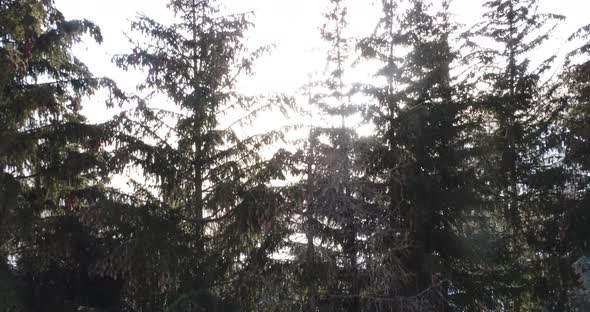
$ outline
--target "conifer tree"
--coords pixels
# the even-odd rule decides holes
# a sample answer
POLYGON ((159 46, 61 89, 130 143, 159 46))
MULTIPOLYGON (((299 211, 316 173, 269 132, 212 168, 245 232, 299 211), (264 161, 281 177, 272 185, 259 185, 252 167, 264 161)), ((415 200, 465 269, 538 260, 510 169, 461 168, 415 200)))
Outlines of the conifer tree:
POLYGON ((452 22, 449 1, 407 0, 381 0, 381 16, 372 34, 356 43, 362 58, 379 65, 371 82, 353 84, 350 73, 354 65, 353 39, 348 34, 347 1, 329 0, 320 31, 327 47, 324 74, 306 88, 311 119, 308 135, 293 153, 284 148, 268 159, 265 148, 287 134, 282 130, 252 135, 251 122, 266 108, 292 103, 288 98, 263 99, 239 94, 237 81, 253 71, 254 62, 267 48, 250 51, 244 40, 252 26, 249 13, 228 15, 217 0, 169 0, 170 23, 140 15, 132 24, 134 49, 113 59, 121 69, 141 69, 146 77, 137 87, 149 95, 127 97, 109 79, 96 77, 71 53, 71 47, 85 37, 101 43, 100 28, 86 20, 67 20, 50 0, 0 0, 0 267, 0 311, 518 311, 584 311, 588 305, 588 259, 590 207, 590 26, 582 27, 568 39, 580 46, 567 55, 564 66, 558 69, 555 55, 540 61, 538 55, 561 16, 539 13, 538 0, 488 0, 482 21, 463 34, 464 47, 456 47, 457 26, 452 22), (101 124, 89 124, 82 112, 84 102, 99 90, 109 93, 107 107, 122 99, 136 105, 101 124), (361 114, 376 127, 374 134, 364 137, 356 132, 361 114), (125 175, 128 188, 116 189, 110 179, 125 175))
POLYGON ((404 260, 412 243, 409 239, 410 230, 405 219, 402 215, 403 188, 399 169, 406 165, 407 158, 397 141, 397 118, 400 112, 399 104, 403 101, 404 93, 399 87, 402 73, 403 55, 399 50, 399 10, 397 1, 381 1, 382 14, 373 34, 359 42, 358 46, 364 58, 379 61, 380 67, 374 76, 382 79, 382 84, 367 85, 364 92, 376 102, 366 106, 365 115, 376 125, 375 141, 369 147, 368 167, 376 187, 382 194, 380 201, 382 206, 376 218, 375 232, 369 243, 372 254, 371 266, 375 272, 372 277, 375 282, 384 286, 379 292, 382 299, 379 309, 396 311, 404 309, 411 311, 428 310, 427 304, 423 306, 426 293, 416 292, 406 288, 414 273, 406 269, 404 260))
POLYGON ((302 282, 309 283, 306 304, 306 311, 314 311, 318 309, 344 309, 358 312, 360 308, 359 262, 358 258, 357 231, 360 206, 353 195, 358 189, 357 177, 352 163, 355 156, 354 147, 356 136, 351 128, 347 128, 347 121, 355 111, 350 103, 344 76, 349 56, 349 40, 346 36, 346 4, 339 0, 332 0, 324 16, 326 22, 321 28, 321 34, 328 46, 326 70, 328 73, 326 79, 314 84, 314 94, 309 91, 310 110, 318 112, 314 117, 331 126, 317 126, 311 123, 307 147, 304 152, 305 178, 302 182, 305 195, 302 230, 306 240, 303 254, 299 256, 304 266, 302 282))
POLYGON ((381 60, 383 66, 378 73, 387 82, 383 87, 371 86, 367 88, 368 94, 378 102, 368 109, 369 116, 376 124, 381 147, 374 149, 374 167, 383 171, 392 221, 389 226, 406 235, 407 249, 397 255, 407 275, 401 282, 399 292, 419 303, 413 305, 416 310, 450 310, 454 307, 464 309, 476 309, 485 298, 481 278, 470 275, 470 271, 478 267, 481 257, 474 252, 468 252, 465 247, 476 242, 482 234, 475 229, 479 220, 473 213, 478 201, 474 184, 474 157, 470 133, 474 125, 468 114, 470 107, 465 88, 450 74, 459 54, 452 48, 451 37, 456 28, 450 20, 449 3, 445 2, 435 12, 432 4, 426 1, 409 1, 402 4, 408 9, 397 14, 397 3, 384 1, 382 21, 374 34, 360 42, 359 46, 365 58, 381 60))
POLYGON ((407 268, 413 275, 414 292, 429 290, 432 294, 429 300, 435 310, 448 311, 453 306, 468 306, 476 297, 473 277, 464 278, 466 264, 476 262, 459 247, 466 244, 466 210, 475 203, 471 162, 471 152, 468 147, 470 138, 466 135, 473 124, 465 117, 469 108, 451 75, 457 54, 451 46, 451 36, 454 29, 448 13, 449 3, 443 2, 437 12, 433 12, 432 4, 425 1, 409 1, 409 9, 400 17, 397 38, 398 46, 409 50, 399 68, 398 87, 401 97, 398 103, 398 113, 393 117, 395 122, 395 138, 392 143, 404 154, 406 161, 399 168, 399 182, 403 188, 403 197, 400 203, 400 217, 408 228, 411 246, 407 260, 407 268))
POLYGON ((302 234, 301 240, 294 240, 290 247, 294 257, 294 266, 299 268, 298 286, 304 299, 292 307, 306 311, 326 310, 367 311, 383 306, 381 278, 377 278, 382 271, 369 260, 373 251, 368 249, 367 241, 377 227, 375 219, 379 218, 379 202, 374 198, 380 194, 368 172, 366 155, 370 139, 360 139, 354 130, 356 126, 355 115, 359 111, 352 103, 353 89, 351 84, 347 83, 346 70, 350 64, 351 53, 350 49, 351 39, 346 34, 346 3, 342 1, 330 1, 324 17, 325 22, 321 29, 321 34, 328 47, 325 79, 310 84, 307 91, 313 120, 310 124, 309 136, 303 149, 292 156, 290 173, 302 179, 288 187, 289 201, 295 216, 294 232, 302 234))
POLYGON ((329 128, 315 127, 310 144, 316 142, 315 169, 315 207, 316 219, 325 224, 325 228, 320 230, 320 239, 331 242, 332 247, 342 252, 332 251, 336 277, 343 286, 329 285, 328 297, 333 309, 339 306, 349 311, 360 311, 360 302, 358 232, 358 223, 361 216, 362 204, 355 200, 354 194, 359 190, 359 186, 353 162, 357 155, 354 147, 356 136, 351 125, 347 125, 350 115, 354 114, 354 108, 350 103, 351 94, 345 90, 351 88, 345 85, 345 68, 349 54, 349 38, 345 35, 347 11, 346 2, 339 0, 331 0, 328 9, 324 16, 326 21, 321 30, 322 37, 330 46, 327 56, 327 64, 328 78, 320 85, 325 87, 326 94, 316 94, 317 102, 327 119, 339 119, 340 125, 329 128), (322 137, 326 137, 325 142, 322 137))
POLYGON ((0 309, 4 311, 77 311, 85 307, 104 308, 119 308, 121 283, 113 278, 101 277, 92 269, 100 257, 110 252, 113 247, 109 239, 103 239, 95 229, 85 221, 92 212, 86 209, 88 202, 94 201, 110 178, 109 156, 102 147, 112 142, 113 130, 111 123, 90 125, 81 113, 83 99, 102 87, 107 87, 117 95, 121 95, 110 80, 95 78, 70 50, 85 35, 100 43, 102 39, 99 28, 88 20, 67 20, 51 1, 20 0, 0 2, 0 134, 0 286, 0 309))
POLYGON ((550 299, 553 291, 543 286, 549 279, 544 278, 552 268, 547 259, 554 259, 553 252, 546 249, 547 245, 553 239, 546 236, 551 223, 563 208, 552 193, 559 185, 559 164, 555 163, 546 138, 554 123, 554 118, 562 108, 551 100, 553 87, 547 81, 545 73, 551 68, 553 56, 534 67, 535 54, 550 35, 551 31, 562 16, 538 13, 538 1, 487 1, 488 12, 484 14, 485 21, 475 27, 470 33, 472 42, 489 40, 493 45, 479 47, 476 52, 479 70, 477 77, 480 91, 477 97, 482 122, 485 126, 478 144, 481 148, 481 170, 479 178, 487 194, 484 198, 488 203, 486 208, 493 217, 489 222, 502 237, 503 242, 497 253, 497 282, 489 281, 496 291, 496 302, 491 306, 502 306, 514 311, 533 311, 548 306, 544 303, 557 299, 550 299))
POLYGON ((140 16, 131 27, 146 39, 142 42, 138 42, 130 53, 115 57, 115 62, 124 69, 133 68, 146 69, 146 79, 139 87, 163 94, 170 104, 166 107, 151 104, 149 100, 137 108, 137 118, 129 114, 122 116, 120 120, 122 127, 128 129, 127 141, 119 151, 121 157, 132 157, 136 169, 143 173, 143 181, 134 182, 134 194, 157 208, 158 214, 175 216, 176 222, 171 229, 164 229, 155 251, 162 256, 154 259, 148 249, 139 251, 139 258, 153 268, 147 289, 138 283, 134 293, 138 307, 149 300, 155 304, 138 310, 158 310, 166 307, 172 310, 201 308, 210 311, 230 311, 240 306, 241 300, 249 296, 242 279, 244 271, 265 266, 256 262, 266 259, 274 250, 257 250, 267 246, 265 233, 273 228, 272 214, 280 199, 268 183, 278 172, 272 164, 262 159, 258 152, 264 145, 270 143, 278 134, 274 132, 244 137, 237 132, 235 125, 249 121, 261 108, 255 99, 239 95, 235 89, 236 80, 242 74, 249 74, 255 59, 263 50, 248 53, 244 43, 244 35, 251 25, 246 14, 224 15, 216 1, 206 0, 173 0, 167 5, 176 18, 169 26, 145 16, 140 16), (234 116, 245 112, 245 116, 233 121, 228 121, 223 115, 234 116))
POLYGON ((560 79, 556 100, 560 107, 564 108, 553 122, 546 140, 552 149, 552 155, 559 155, 559 167, 553 170, 551 175, 542 176, 539 182, 550 181, 545 185, 553 186, 553 201, 549 202, 552 214, 546 218, 543 251, 551 256, 553 260, 546 275, 546 309, 550 311, 583 311, 588 308, 587 281, 587 261, 589 232, 584 224, 588 223, 589 185, 588 173, 589 137, 589 101, 590 64, 589 60, 590 26, 586 25, 571 35, 568 42, 582 42, 580 46, 568 54, 560 79))

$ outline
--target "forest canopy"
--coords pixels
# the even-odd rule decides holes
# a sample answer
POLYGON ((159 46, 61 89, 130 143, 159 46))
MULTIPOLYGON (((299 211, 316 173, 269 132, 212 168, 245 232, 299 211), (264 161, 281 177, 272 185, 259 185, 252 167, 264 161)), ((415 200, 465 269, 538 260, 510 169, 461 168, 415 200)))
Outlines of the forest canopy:
MULTIPOLYGON (((360 3, 346 0, 323 0, 316 28, 323 61, 297 91, 243 92, 242 83, 252 78, 259 63, 274 52, 272 45, 251 46, 256 12, 231 12, 222 0, 161 0, 162 15, 131 15, 126 33, 131 48, 119 50, 109 61, 123 71, 132 73, 134 88, 122 87, 115 78, 95 75, 75 48, 82 43, 105 41, 99 25, 87 19, 69 19, 54 0, 0 0, 0 312, 99 311, 109 312, 188 311, 347 311, 351 312, 590 311, 590 23, 568 34, 558 33, 567 16, 546 12, 537 0, 481 0, 482 15, 475 24, 460 24, 450 0, 384 0, 363 4, 377 13, 368 32, 351 31, 350 10, 360 3)), ((290 72, 277 68, 274 80, 288 79, 290 72)), ((297 65, 307 60, 290 60, 297 65)))

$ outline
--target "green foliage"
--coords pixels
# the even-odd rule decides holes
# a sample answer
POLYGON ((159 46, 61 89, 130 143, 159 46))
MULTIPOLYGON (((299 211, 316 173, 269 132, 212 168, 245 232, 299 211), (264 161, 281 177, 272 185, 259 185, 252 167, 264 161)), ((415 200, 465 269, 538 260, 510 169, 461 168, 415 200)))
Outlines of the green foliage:
POLYGON ((82 98, 93 94, 98 88, 107 87, 117 95, 122 95, 110 80, 93 77, 86 67, 71 53, 70 48, 85 35, 99 42, 103 39, 97 26, 86 20, 67 20, 53 5, 52 1, 3 1, 0 5, 0 67, 3 73, 0 84, 0 244, 3 310, 14 311, 73 311, 79 306, 92 306, 106 308, 118 305, 118 281, 97 276, 92 268, 109 249, 109 240, 101 239, 92 228, 83 222, 85 215, 82 207, 95 199, 95 194, 85 191, 108 183, 110 173, 109 156, 102 148, 111 142, 112 130, 108 124, 90 125, 80 113, 82 98))
MULTIPOLYGON (((142 15, 131 26, 143 38, 129 54, 116 56, 113 61, 124 69, 135 67, 146 70, 146 78, 139 88, 161 93, 175 105, 168 110, 141 103, 136 109, 119 117, 120 126, 126 134, 117 153, 117 158, 131 160, 130 168, 143 173, 143 181, 155 182, 150 184, 138 182, 133 184, 133 196, 154 206, 154 211, 165 216, 172 214, 176 217, 168 227, 150 228, 160 234, 162 245, 148 244, 155 250, 139 250, 134 256, 142 263, 153 262, 144 272, 153 274, 153 282, 133 280, 132 306, 138 310, 169 309, 173 311, 197 307, 224 310, 236 302, 248 303, 250 295, 240 284, 245 277, 240 273, 251 266, 251 257, 258 257, 257 243, 270 250, 262 250, 266 257, 275 247, 265 245, 265 235, 275 227, 271 218, 283 200, 269 183, 271 179, 280 178, 281 173, 273 168, 272 163, 260 157, 259 150, 282 135, 274 132, 244 137, 237 134, 235 125, 252 118, 258 110, 260 99, 241 96, 235 89, 236 78, 251 71, 252 64, 264 49, 248 53, 244 44, 244 34, 251 27, 248 14, 221 15, 215 1, 171 1, 168 6, 176 15, 175 23, 165 25, 142 15), (221 115, 246 114, 237 122, 228 123, 221 115), (150 259, 154 253, 162 255, 160 259, 150 259)), ((143 274, 134 271, 131 279, 142 278, 143 274)), ((263 263, 253 263, 257 267, 265 268, 263 263)))
POLYGON ((149 96, 127 96, 108 79, 94 77, 70 49, 84 38, 102 42, 101 30, 88 20, 67 20, 50 0, 0 0, 0 290, 0 311, 482 311, 586 311, 588 307, 588 259, 590 208, 590 26, 581 27, 568 40, 578 47, 568 54, 562 67, 554 55, 543 61, 536 57, 562 16, 538 13, 537 0, 487 0, 482 21, 463 33, 453 21, 449 1, 381 0, 381 15, 372 34, 357 40, 348 36, 347 1, 330 0, 319 32, 327 45, 325 73, 306 88, 311 121, 308 137, 267 157, 269 146, 289 136, 285 128, 255 135, 246 130, 260 112, 276 108, 285 112, 294 103, 288 96, 250 97, 238 93, 237 80, 253 71, 255 61, 269 49, 248 50, 245 39, 252 26, 250 13, 227 15, 216 0, 170 0, 168 6, 175 18, 168 24, 142 15, 132 22, 134 48, 126 54, 114 56, 113 62, 124 70, 139 69, 146 75, 137 88, 149 96), (90 124, 81 112, 86 99, 102 89, 110 93, 107 107, 123 101, 132 106, 103 124, 90 124), (350 68, 365 61, 379 65, 371 82, 354 83, 350 68), (355 128, 371 123, 376 129, 370 136, 358 136, 355 128), (116 189, 112 179, 126 179, 127 188, 116 189))
POLYGON ((381 86, 366 86, 367 93, 377 102, 366 111, 377 126, 377 136, 381 141, 372 158, 375 162, 373 166, 382 172, 389 203, 389 215, 394 218, 392 231, 406 230, 408 243, 407 252, 401 255, 401 266, 407 271, 407 278, 401 284, 401 292, 407 296, 416 296, 420 303, 418 310, 448 310, 451 306, 466 307, 475 296, 476 287, 473 280, 462 278, 467 263, 459 263, 460 259, 468 260, 461 247, 466 244, 464 231, 468 231, 465 214, 476 201, 473 186, 472 152, 468 147, 471 142, 466 134, 472 127, 467 115, 470 108, 460 90, 460 85, 452 79, 450 71, 458 54, 450 47, 451 33, 455 28, 449 18, 446 2, 437 12, 426 1, 407 1, 407 11, 397 13, 397 3, 384 1, 382 18, 374 34, 358 43, 364 57, 381 61, 382 67, 376 74, 385 78, 385 84, 381 86), (420 297, 425 295, 427 304, 420 297))

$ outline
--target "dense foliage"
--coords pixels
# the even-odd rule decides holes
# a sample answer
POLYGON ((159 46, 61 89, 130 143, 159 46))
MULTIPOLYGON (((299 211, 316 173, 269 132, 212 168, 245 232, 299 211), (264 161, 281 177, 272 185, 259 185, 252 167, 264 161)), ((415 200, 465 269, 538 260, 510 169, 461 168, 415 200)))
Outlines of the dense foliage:
POLYGON ((252 14, 226 14, 219 0, 169 0, 170 22, 141 15, 131 22, 133 48, 112 58, 122 70, 137 70, 145 75, 137 84, 138 95, 119 90, 111 79, 94 76, 71 50, 82 39, 102 42, 101 30, 89 20, 67 20, 51 0, 0 0, 0 305, 0 311, 364 311, 587 311, 590 306, 590 223, 590 24, 571 34, 563 46, 574 47, 563 57, 557 54, 540 59, 550 49, 554 30, 564 17, 540 11, 538 0, 494 0, 483 2, 486 12, 478 24, 465 27, 454 22, 450 1, 382 0, 373 32, 357 39, 349 35, 347 0, 326 0, 318 33, 325 43, 326 66, 305 88, 305 95, 246 96, 239 92, 238 81, 253 72, 256 62, 269 48, 250 50, 246 42, 252 14), (299 127, 254 133, 252 125, 262 112, 308 113, 299 127), (120 105, 115 116, 102 124, 89 123, 83 112, 95 94, 106 94, 106 108, 120 105), (356 78, 355 68, 372 69, 371 79, 356 78), (356 131, 363 125, 374 129, 366 136, 356 131))

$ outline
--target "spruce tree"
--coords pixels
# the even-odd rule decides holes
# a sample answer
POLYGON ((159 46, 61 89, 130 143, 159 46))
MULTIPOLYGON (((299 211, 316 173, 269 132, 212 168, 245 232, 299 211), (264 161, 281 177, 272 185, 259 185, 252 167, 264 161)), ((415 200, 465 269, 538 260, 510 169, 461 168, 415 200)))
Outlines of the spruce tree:
POLYGON ((558 173, 548 177, 555 181, 554 201, 553 218, 548 218, 545 234, 546 249, 556 260, 549 270, 547 287, 550 298, 547 302, 548 311, 583 311, 588 308, 589 301, 587 292, 588 286, 587 258, 590 233, 585 225, 590 217, 587 209, 590 197, 588 172, 590 168, 588 158, 590 154, 588 149, 590 134, 589 122, 590 112, 589 108, 590 92, 590 63, 589 58, 590 26, 586 25, 571 35, 568 41, 581 45, 568 54, 559 83, 556 101, 563 109, 555 120, 547 140, 553 149, 553 154, 560 155, 560 164, 558 173))
POLYGON ((259 110, 255 99, 242 96, 235 89, 237 77, 251 71, 253 62, 263 50, 248 53, 244 43, 244 36, 251 25, 246 14, 224 15, 216 1, 204 0, 173 0, 167 5, 176 18, 169 26, 142 15, 131 25, 143 38, 129 54, 117 56, 114 60, 123 69, 134 68, 145 69, 146 78, 138 87, 161 94, 167 99, 167 106, 151 104, 154 100, 140 101, 135 116, 127 114, 120 117, 121 127, 128 129, 127 140, 119 151, 120 157, 132 157, 134 168, 143 174, 143 178, 133 184, 135 196, 155 207, 157 214, 175 217, 175 222, 170 229, 164 227, 151 254, 149 249, 138 250, 138 257, 152 269, 136 281, 133 296, 138 311, 165 309, 178 310, 199 308, 211 311, 230 311, 247 302, 250 294, 243 279, 252 268, 266 267, 261 262, 272 254, 274 246, 265 234, 273 228, 272 214, 280 199, 268 182, 279 173, 271 163, 262 159, 258 151, 279 136, 276 132, 245 136, 236 131, 236 125, 249 121, 259 110), (233 117, 241 113, 246 114, 235 121, 229 121, 224 115, 233 117), (162 256, 153 258, 153 251, 162 256))
POLYGON ((95 201, 108 181, 110 172, 109 156, 102 147, 111 142, 114 130, 111 123, 90 125, 81 113, 83 102, 100 88, 105 87, 121 95, 110 80, 96 78, 71 52, 71 47, 85 36, 100 43, 102 39, 99 28, 88 20, 67 20, 51 1, 20 0, 0 2, 0 66, 2 73, 0 80, 0 282, 0 309, 4 311, 77 311, 86 307, 106 309, 120 307, 120 282, 114 279, 100 276, 94 269, 97 259, 109 253, 113 247, 110 239, 104 239, 87 220, 92 211, 87 210, 87 203, 95 201))
POLYGON ((414 292, 429 290, 432 294, 429 300, 435 310, 448 311, 453 306, 469 306, 476 296, 473 277, 465 277, 465 266, 476 261, 460 247, 466 244, 467 223, 475 221, 467 219, 467 212, 475 203, 471 162, 472 156, 469 147, 470 139, 466 134, 474 125, 465 117, 469 108, 451 74, 457 55, 451 45, 453 26, 448 13, 449 3, 443 2, 441 8, 434 12, 431 4, 425 1, 409 1, 409 9, 400 17, 397 43, 400 47, 408 49, 400 66, 399 87, 402 97, 398 103, 398 112, 395 116, 395 138, 393 144, 405 154, 405 162, 399 169, 399 181, 405 191, 400 203, 400 217, 407 226, 412 247, 406 260, 408 269, 413 275, 414 292))
POLYGON ((325 22, 321 29, 321 35, 327 44, 326 71, 326 78, 313 84, 314 91, 308 90, 310 109, 314 119, 331 126, 319 126, 311 123, 306 149, 301 152, 304 178, 300 183, 300 189, 304 191, 304 209, 301 217, 302 223, 300 227, 305 236, 305 245, 293 251, 303 251, 297 256, 303 264, 301 283, 308 289, 306 296, 305 311, 315 311, 319 309, 360 311, 359 252, 357 244, 359 215, 360 207, 354 196, 358 189, 357 176, 352 162, 356 155, 353 147, 356 136, 351 128, 347 127, 347 122, 354 111, 346 90, 351 88, 345 83, 345 69, 349 55, 349 45, 350 39, 346 37, 346 4, 339 0, 329 1, 329 7, 324 14, 325 22))
POLYGON ((473 109, 467 93, 468 85, 450 74, 458 65, 458 52, 452 46, 453 35, 457 26, 450 20, 449 3, 445 2, 436 10, 428 1, 410 1, 402 3, 406 10, 398 13, 397 3, 383 1, 383 18, 373 35, 361 41, 359 46, 365 58, 380 60, 384 66, 376 74, 385 78, 385 86, 367 86, 368 93, 377 103, 369 106, 368 115, 376 124, 380 146, 374 149, 373 167, 381 171, 388 197, 392 230, 405 235, 407 248, 397 255, 407 275, 400 283, 398 292, 410 300, 408 305, 418 310, 478 309, 491 296, 484 285, 489 276, 472 273, 484 267, 481 252, 488 252, 490 246, 481 243, 487 232, 479 229, 482 223, 475 177, 475 155, 472 133, 476 124, 469 114, 473 109), (480 244, 477 252, 468 249, 480 244))
POLYGON ((477 25, 469 32, 471 43, 479 42, 475 54, 479 61, 471 60, 479 68, 477 105, 481 120, 485 126, 479 134, 480 165, 482 169, 478 175, 484 195, 483 199, 489 203, 485 205, 490 215, 489 224, 493 225, 503 241, 496 255, 498 280, 488 282, 496 290, 496 298, 491 306, 502 306, 514 311, 534 311, 542 307, 549 308, 551 301, 556 302, 553 290, 545 286, 553 279, 548 277, 555 268, 552 264, 556 258, 553 239, 549 233, 552 223, 563 208, 553 192, 559 188, 560 174, 559 164, 555 162, 548 137, 554 123, 554 118, 562 108, 553 101, 551 80, 547 80, 547 71, 551 68, 554 56, 540 63, 535 54, 549 37, 553 28, 562 16, 538 13, 538 1, 489 1, 485 5, 488 10, 484 15, 485 21, 477 25), (541 64, 535 67, 531 66, 536 62, 541 64))
POLYGON ((407 268, 407 256, 413 243, 410 238, 411 229, 408 225, 408 220, 403 215, 404 188, 401 169, 405 167, 409 158, 398 141, 399 116, 401 111, 400 104, 405 100, 405 92, 400 88, 403 72, 402 68, 404 59, 400 44, 400 15, 397 1, 381 1, 381 16, 372 35, 361 40, 357 45, 364 59, 379 61, 380 67, 374 75, 383 82, 364 86, 365 93, 375 103, 370 103, 365 110, 365 116, 374 123, 376 128, 374 142, 370 142, 367 166, 375 184, 375 188, 382 194, 379 199, 381 208, 375 218, 375 231, 370 241, 371 261, 373 283, 384 285, 379 289, 380 304, 375 306, 376 310, 392 311, 403 310, 413 311, 428 310, 430 306, 427 291, 417 290, 409 286, 416 273, 407 268))
POLYGON ((293 227, 294 234, 300 234, 299 239, 292 239, 290 248, 294 258, 293 265, 296 271, 297 287, 304 299, 294 304, 292 308, 307 311, 334 311, 338 310, 355 311, 369 311, 383 306, 383 287, 379 274, 384 272, 372 259, 374 250, 369 249, 368 241, 382 239, 373 235, 378 223, 382 207, 378 201, 379 191, 367 167, 367 150, 373 140, 360 138, 356 133, 358 109, 352 102, 354 89, 346 73, 352 54, 350 48, 353 39, 347 36, 347 4, 343 1, 330 1, 324 14, 325 24, 320 28, 327 50, 324 79, 310 83, 306 90, 311 113, 309 135, 302 149, 292 155, 290 174, 300 179, 288 187, 288 200, 295 219, 293 227))

